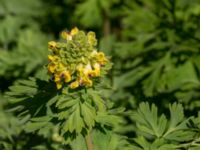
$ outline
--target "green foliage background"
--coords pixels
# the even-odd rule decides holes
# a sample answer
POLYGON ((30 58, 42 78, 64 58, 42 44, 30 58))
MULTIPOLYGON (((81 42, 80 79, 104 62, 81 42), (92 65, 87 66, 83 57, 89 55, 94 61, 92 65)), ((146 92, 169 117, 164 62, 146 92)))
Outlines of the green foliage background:
POLYGON ((47 41, 54 39, 59 39, 59 33, 63 30, 69 30, 74 26, 87 31, 91 30, 96 32, 99 43, 99 49, 112 57, 113 67, 108 76, 106 81, 110 88, 109 90, 102 90, 103 94, 113 102, 115 107, 124 107, 126 110, 118 115, 123 119, 123 124, 118 124, 114 130, 105 133, 95 132, 93 133, 95 149, 104 149, 113 150, 117 149, 156 150, 166 150, 179 149, 196 150, 200 149, 200 55, 200 0, 134 0, 46 0, 0 0, 0 111, 0 149, 15 149, 20 150, 31 149, 35 150, 56 149, 67 149, 82 150, 83 140, 80 136, 74 141, 64 146, 52 137, 57 132, 53 124, 48 124, 49 128, 36 132, 36 128, 42 128, 46 118, 34 129, 26 125, 28 118, 16 118, 16 114, 11 109, 10 99, 5 96, 8 91, 21 92, 21 94, 27 92, 27 97, 34 93, 34 89, 30 89, 22 86, 32 84, 24 81, 30 77, 37 77, 41 80, 48 79, 44 66, 47 62, 47 41), (17 89, 18 85, 22 89, 17 89), (48 131, 50 127, 53 131, 48 131))

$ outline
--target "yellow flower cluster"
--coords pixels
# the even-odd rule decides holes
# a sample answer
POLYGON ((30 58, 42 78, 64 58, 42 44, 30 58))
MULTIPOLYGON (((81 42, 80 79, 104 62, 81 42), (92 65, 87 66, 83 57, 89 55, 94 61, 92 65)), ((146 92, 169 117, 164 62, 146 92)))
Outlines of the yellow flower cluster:
POLYGON ((80 87, 89 87, 93 86, 93 79, 101 76, 101 71, 108 62, 109 62, 103 52, 97 52, 97 49, 95 48, 97 41, 95 37, 95 33, 93 32, 88 32, 86 35, 83 31, 79 31, 78 28, 73 28, 70 33, 66 32, 62 32, 61 36, 64 40, 65 41, 61 43, 53 41, 52 41, 48 43, 48 47, 51 53, 48 57, 49 62, 47 66, 48 71, 51 76, 52 76, 55 83, 56 83, 57 89, 61 89, 64 85, 68 85, 71 89, 74 89, 80 87))

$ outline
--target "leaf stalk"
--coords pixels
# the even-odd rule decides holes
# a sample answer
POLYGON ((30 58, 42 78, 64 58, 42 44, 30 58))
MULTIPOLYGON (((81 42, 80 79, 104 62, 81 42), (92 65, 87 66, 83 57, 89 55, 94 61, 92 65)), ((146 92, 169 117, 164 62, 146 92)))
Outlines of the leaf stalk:
POLYGON ((90 132, 89 134, 85 136, 85 140, 87 148, 87 150, 95 150, 93 148, 93 144, 90 132))

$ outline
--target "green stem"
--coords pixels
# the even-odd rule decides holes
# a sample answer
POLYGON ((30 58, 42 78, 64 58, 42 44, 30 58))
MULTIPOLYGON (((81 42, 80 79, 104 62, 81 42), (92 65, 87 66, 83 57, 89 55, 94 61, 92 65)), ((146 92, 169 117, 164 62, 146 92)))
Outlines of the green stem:
POLYGON ((175 147, 178 148, 188 148, 194 146, 200 146, 200 144, 198 143, 195 142, 197 141, 192 141, 192 142, 181 144, 175 147))
POLYGON ((89 134, 85 136, 85 140, 87 148, 87 150, 93 150, 93 144, 90 132, 89 134))

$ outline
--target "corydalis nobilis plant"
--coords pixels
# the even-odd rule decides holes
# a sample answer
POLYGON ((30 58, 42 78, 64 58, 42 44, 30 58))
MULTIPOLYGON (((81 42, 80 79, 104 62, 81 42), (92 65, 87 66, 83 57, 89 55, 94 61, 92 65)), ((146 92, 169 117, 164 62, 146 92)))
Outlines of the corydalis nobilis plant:
POLYGON ((58 90, 67 84, 72 90, 79 87, 92 87, 94 82, 95 78, 101 77, 102 70, 106 71, 105 70, 105 64, 109 63, 108 59, 103 52, 98 52, 96 48, 97 40, 94 32, 90 32, 86 33, 77 29, 79 28, 74 28, 69 32, 62 32, 62 38, 65 39, 61 42, 52 41, 48 43, 48 47, 51 54, 48 56, 49 62, 47 66, 49 74, 53 77, 56 84, 58 90))
POLYGON ((97 43, 94 32, 90 32, 86 33, 75 28, 68 33, 66 32, 62 32, 62 41, 58 42, 52 41, 48 43, 50 53, 48 56, 49 62, 46 66, 49 74, 52 78, 53 82, 51 80, 37 79, 32 78, 29 80, 23 80, 10 87, 11 91, 6 94, 10 97, 9 99, 17 106, 15 110, 17 110, 20 117, 22 116, 28 120, 25 124, 25 130, 29 132, 37 132, 47 137, 48 131, 52 131, 53 133, 52 140, 67 143, 80 135, 86 136, 89 133, 95 128, 95 130, 105 131, 122 121, 116 114, 120 111, 124 111, 121 108, 118 112, 118 109, 111 110, 113 105, 106 98, 102 96, 101 90, 103 84, 99 83, 104 80, 103 76, 110 70, 111 63, 108 58, 104 54, 103 52, 98 52, 96 47, 97 43), (56 130, 52 129, 56 126, 56 130))

